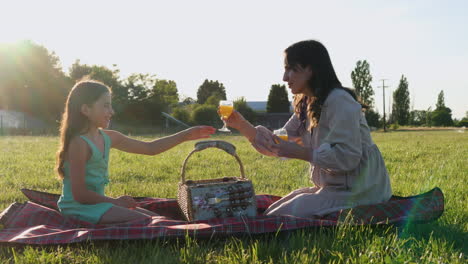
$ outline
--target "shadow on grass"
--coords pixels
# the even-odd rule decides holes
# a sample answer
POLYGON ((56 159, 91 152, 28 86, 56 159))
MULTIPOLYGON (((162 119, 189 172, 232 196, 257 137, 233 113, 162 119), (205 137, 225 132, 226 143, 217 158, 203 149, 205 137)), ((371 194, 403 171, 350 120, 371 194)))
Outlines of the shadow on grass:
POLYGON ((461 225, 457 226, 444 223, 439 220, 429 223, 421 224, 409 223, 405 225, 401 225, 397 228, 398 234, 400 238, 409 238, 411 237, 419 241, 424 240, 437 239, 447 243, 447 244, 452 245, 455 250, 460 250, 465 256, 468 255, 468 244, 466 242, 468 235, 463 229, 461 225))

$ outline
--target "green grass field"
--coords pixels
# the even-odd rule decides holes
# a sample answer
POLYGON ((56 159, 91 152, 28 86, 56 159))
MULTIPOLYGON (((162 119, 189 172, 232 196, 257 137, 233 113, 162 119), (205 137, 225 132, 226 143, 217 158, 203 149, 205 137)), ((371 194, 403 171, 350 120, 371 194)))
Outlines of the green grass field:
MULTIPOLYGON (((0 263, 371 263, 467 263, 468 245, 468 189, 465 184, 468 180, 468 134, 455 131, 415 131, 410 132, 373 133, 373 138, 384 156, 391 178, 394 194, 406 196, 425 192, 436 186, 441 188, 445 196, 445 211, 441 218, 432 223, 405 226, 401 228, 391 227, 362 227, 340 226, 336 228, 311 229, 250 237, 235 237, 200 240, 189 238, 182 240, 163 240, 83 243, 66 246, 33 247, 0 245, 0 263)), ((14 201, 21 202, 27 201, 19 189, 26 188, 59 193, 62 185, 53 173, 58 137, 0 137, 0 184, 2 191, 0 198, 0 206, 2 210, 14 201)), ((181 165, 184 159, 192 149, 194 142, 188 142, 157 156, 143 156, 128 154, 115 150, 111 151, 110 172, 111 183, 106 190, 109 196, 124 195, 162 197, 176 197, 181 165)), ((296 188, 309 185, 308 174, 309 164, 298 160, 282 160, 263 156, 257 153, 244 138, 236 136, 221 136, 216 138, 228 141, 234 144, 245 167, 247 176, 253 181, 257 194, 284 195, 296 188)), ((213 178, 221 176, 237 176, 238 166, 233 158, 220 150, 208 149, 190 158, 186 175, 193 179, 213 178)), ((153 137, 144 136, 139 138, 147 140, 153 137)))

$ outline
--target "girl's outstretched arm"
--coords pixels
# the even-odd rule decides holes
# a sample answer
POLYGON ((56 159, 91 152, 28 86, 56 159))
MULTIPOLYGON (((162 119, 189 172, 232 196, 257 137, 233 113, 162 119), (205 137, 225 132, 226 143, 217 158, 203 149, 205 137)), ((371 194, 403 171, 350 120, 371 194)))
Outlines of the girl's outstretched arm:
POLYGON ((186 141, 200 139, 205 138, 209 138, 211 134, 215 134, 216 129, 210 126, 195 126, 169 136, 161 138, 148 142, 138 140, 130 138, 124 135, 117 131, 109 130, 104 131, 110 136, 112 143, 112 147, 126 152, 140 154, 151 155, 155 155, 163 152, 170 149, 175 146, 186 141))

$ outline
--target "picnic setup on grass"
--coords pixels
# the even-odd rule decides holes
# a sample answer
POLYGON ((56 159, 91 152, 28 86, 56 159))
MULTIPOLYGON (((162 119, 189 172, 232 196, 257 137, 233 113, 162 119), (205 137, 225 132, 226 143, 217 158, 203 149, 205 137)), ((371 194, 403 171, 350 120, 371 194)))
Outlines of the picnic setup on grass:
POLYGON ((106 225, 94 224, 62 215, 58 210, 57 201, 61 195, 28 189, 21 190, 29 201, 22 203, 13 203, 0 214, 0 243, 45 245, 74 243, 87 241, 153 239, 160 238, 183 238, 187 236, 200 238, 207 237, 239 236, 270 233, 308 228, 325 228, 340 225, 400 225, 408 223, 425 223, 438 219, 444 211, 444 199, 442 191, 437 187, 424 193, 407 197, 394 196, 388 201, 383 203, 359 206, 330 213, 319 218, 304 218, 287 215, 263 215, 266 209, 281 197, 268 194, 256 194, 252 182, 245 173, 243 165, 233 144, 219 140, 197 142, 194 149, 183 162, 181 172, 177 198, 134 197, 138 206, 161 215, 145 219, 118 224, 106 225), (193 154, 208 148, 218 148, 233 156, 239 164, 240 176, 216 177, 199 180, 187 179, 185 173, 189 159, 193 154))

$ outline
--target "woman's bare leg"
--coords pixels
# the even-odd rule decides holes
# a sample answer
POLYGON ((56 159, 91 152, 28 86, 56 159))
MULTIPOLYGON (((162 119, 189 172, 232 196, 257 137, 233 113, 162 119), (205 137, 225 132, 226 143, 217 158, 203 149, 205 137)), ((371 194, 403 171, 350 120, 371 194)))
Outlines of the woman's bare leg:
POLYGON ((287 195, 283 197, 279 200, 270 205, 264 213, 264 215, 268 215, 270 212, 274 210, 281 205, 299 195, 303 193, 307 193, 314 192, 318 189, 317 188, 305 187, 306 188, 301 188, 293 191, 287 195))

